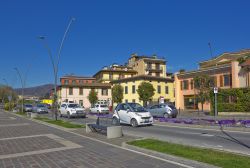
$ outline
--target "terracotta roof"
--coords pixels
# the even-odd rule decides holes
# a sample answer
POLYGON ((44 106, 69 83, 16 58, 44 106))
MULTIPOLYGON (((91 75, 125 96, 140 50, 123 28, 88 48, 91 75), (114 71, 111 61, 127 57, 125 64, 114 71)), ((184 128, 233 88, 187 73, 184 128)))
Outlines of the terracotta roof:
POLYGON ((136 76, 127 78, 120 79, 118 80, 114 80, 109 83, 113 83, 125 82, 129 81, 142 80, 149 80, 160 81, 169 82, 173 82, 174 80, 170 78, 159 77, 146 75, 140 75, 136 76))
POLYGON ((95 78, 87 76, 83 76, 69 75, 64 75, 66 76, 62 76, 61 79, 69 78, 80 79, 93 79, 94 81, 95 78))
POLYGON ((90 88, 97 87, 106 87, 110 88, 111 86, 111 84, 109 83, 85 83, 81 84, 68 84, 60 85, 60 87, 84 87, 82 88, 86 87, 90 88))
POLYGON ((243 67, 246 66, 250 66, 250 58, 249 58, 244 62, 239 65, 243 67))

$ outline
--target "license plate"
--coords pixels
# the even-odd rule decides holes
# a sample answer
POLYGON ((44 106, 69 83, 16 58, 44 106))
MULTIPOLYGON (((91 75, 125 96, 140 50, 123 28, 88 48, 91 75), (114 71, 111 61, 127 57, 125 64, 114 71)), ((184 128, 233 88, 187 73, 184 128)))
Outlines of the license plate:
POLYGON ((149 119, 145 119, 145 123, 148 123, 149 121, 149 119))

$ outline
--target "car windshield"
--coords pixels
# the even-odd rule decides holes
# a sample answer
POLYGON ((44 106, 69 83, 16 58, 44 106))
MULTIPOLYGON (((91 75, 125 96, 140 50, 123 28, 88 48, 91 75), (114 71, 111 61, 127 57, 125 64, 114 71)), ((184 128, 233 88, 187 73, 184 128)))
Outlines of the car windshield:
POLYGON ((106 105, 100 105, 100 107, 109 107, 106 105))
POLYGON ((28 104, 26 105, 24 106, 26 107, 31 107, 33 106, 28 104))
POLYGON ((69 104, 68 107, 71 108, 78 108, 81 107, 77 104, 69 104))
POLYGON ((135 103, 129 103, 129 106, 132 108, 133 112, 147 112, 147 110, 139 104, 135 103))
POLYGON ((41 107, 45 108, 46 106, 43 104, 38 104, 37 107, 41 107))
POLYGON ((169 104, 168 106, 172 109, 176 109, 177 108, 173 105, 169 104))

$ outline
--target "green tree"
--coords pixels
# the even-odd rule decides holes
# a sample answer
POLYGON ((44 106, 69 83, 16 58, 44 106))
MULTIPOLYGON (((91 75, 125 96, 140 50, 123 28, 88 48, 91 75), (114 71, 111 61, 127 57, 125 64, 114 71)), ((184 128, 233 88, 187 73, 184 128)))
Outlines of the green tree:
POLYGON ((152 84, 148 82, 142 82, 138 87, 137 92, 139 96, 139 99, 143 101, 143 105, 145 108, 147 101, 148 101, 154 96, 154 92, 155 90, 152 84))
POLYGON ((194 77, 194 86, 195 94, 197 97, 199 102, 201 103, 202 107, 202 113, 203 111, 203 106, 206 101, 209 101, 209 96, 210 88, 212 80, 208 75, 204 74, 202 75, 201 75, 194 77))
POLYGON ((112 89, 112 98, 113 102, 117 103, 121 103, 123 98, 123 87, 122 86, 118 84, 119 85, 114 85, 112 89))
POLYGON ((90 93, 89 91, 88 99, 92 106, 96 103, 97 103, 98 100, 97 93, 94 89, 91 89, 90 93))

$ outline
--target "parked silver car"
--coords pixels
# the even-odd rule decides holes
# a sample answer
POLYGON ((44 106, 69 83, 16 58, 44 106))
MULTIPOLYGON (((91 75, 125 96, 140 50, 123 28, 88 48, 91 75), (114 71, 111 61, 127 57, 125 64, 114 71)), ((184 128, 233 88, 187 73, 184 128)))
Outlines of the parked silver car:
POLYGON ((32 112, 33 106, 30 104, 25 104, 24 107, 24 111, 27 112, 32 112))
POLYGON ((46 105, 44 104, 36 104, 38 105, 34 106, 32 111, 36 113, 48 113, 48 109, 46 105))
POLYGON ((175 107, 174 105, 170 104, 156 104, 158 105, 154 105, 148 108, 147 110, 150 112, 152 116, 157 117, 172 118, 176 118, 178 113, 178 111, 175 107))

